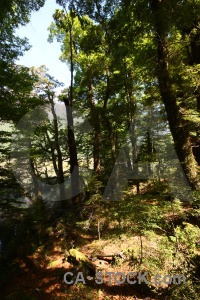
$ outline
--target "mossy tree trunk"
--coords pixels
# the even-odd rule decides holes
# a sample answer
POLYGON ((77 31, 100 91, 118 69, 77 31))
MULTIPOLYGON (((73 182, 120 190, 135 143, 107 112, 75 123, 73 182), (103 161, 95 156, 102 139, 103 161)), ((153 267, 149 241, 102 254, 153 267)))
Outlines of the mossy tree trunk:
POLYGON ((159 84, 160 93, 165 107, 170 128, 173 138, 175 145, 175 149, 180 162, 182 166, 188 181, 191 187, 195 189, 198 187, 199 181, 198 183, 197 163, 193 154, 191 141, 188 126, 187 120, 184 120, 179 109, 174 92, 173 92, 171 83, 169 70, 168 49, 168 29, 166 25, 165 18, 163 15, 163 1, 156 0, 152 0, 151 5, 154 21, 154 27, 156 32, 157 52, 157 76, 159 84))

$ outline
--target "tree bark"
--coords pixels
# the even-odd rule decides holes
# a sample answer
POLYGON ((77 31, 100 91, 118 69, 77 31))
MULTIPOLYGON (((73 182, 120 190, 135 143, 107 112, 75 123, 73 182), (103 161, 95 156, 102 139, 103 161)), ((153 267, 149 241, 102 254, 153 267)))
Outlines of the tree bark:
MULTIPOLYGON (((138 177, 138 167, 137 156, 136 135, 135 129, 136 123, 135 116, 136 106, 136 102, 135 102, 133 85, 134 79, 133 72, 132 70, 128 70, 127 65, 124 61, 124 69, 125 73, 124 80, 126 95, 127 95, 128 105, 127 115, 128 121, 128 130, 130 131, 131 151, 132 163, 130 167, 131 173, 134 173, 136 177, 138 177)), ((134 179, 134 183, 136 186, 137 190, 137 194, 139 194, 140 190, 140 180, 137 178, 138 179, 134 179)))
MULTIPOLYGON (((195 66, 196 64, 200 64, 200 35, 199 22, 195 19, 193 26, 190 28, 183 30, 188 34, 190 43, 190 49, 188 50, 189 62, 190 65, 195 66)), ((196 136, 194 142, 193 152, 197 162, 199 166, 200 164, 200 125, 199 125, 196 131, 196 136)), ((200 115, 200 87, 198 84, 197 86, 194 93, 194 94, 196 98, 197 107, 197 111, 200 115)))
POLYGON ((91 110, 92 125, 94 126, 94 135, 93 154, 94 170, 94 174, 99 175, 100 171, 100 154, 99 156, 100 148, 100 133, 101 135, 100 122, 99 113, 95 106, 94 98, 94 94, 92 82, 90 80, 89 89, 89 95, 91 110))
POLYGON ((73 99, 73 89, 74 71, 74 67, 73 46, 73 19, 69 25, 70 45, 70 65, 71 81, 70 85, 69 94, 66 98, 63 98, 65 104, 66 110, 67 120, 68 138, 68 142, 70 161, 71 186, 72 200, 74 203, 78 200, 80 192, 79 170, 78 160, 77 155, 77 151, 74 133, 74 122, 72 113, 73 99))
POLYGON ((191 142, 189 132, 188 126, 188 122, 184 120, 179 110, 179 106, 177 105, 176 98, 172 90, 170 76, 168 67, 169 63, 168 58, 168 31, 166 25, 165 18, 162 13, 162 9, 163 1, 157 0, 151 0, 151 6, 154 19, 154 25, 156 33, 157 45, 157 74, 159 85, 160 92, 166 111, 170 128, 173 138, 177 155, 182 166, 188 181, 191 187, 195 189, 198 188, 198 181, 197 164, 193 154, 191 142))
POLYGON ((46 131, 45 134, 47 138, 47 140, 50 146, 51 157, 55 173, 58 178, 58 170, 56 156, 54 152, 55 150, 55 148, 52 144, 52 142, 48 134, 48 131, 46 131))
POLYGON ((80 193, 79 171, 79 168, 77 155, 77 151, 75 139, 74 132, 73 130, 74 126, 72 111, 70 103, 68 98, 64 98, 64 101, 66 109, 67 119, 68 138, 68 142, 70 161, 69 160, 70 165, 71 183, 71 188, 72 198, 73 202, 76 202, 80 193))
MULTIPOLYGON (((38 197, 41 197, 41 192, 39 188, 37 179, 36 174, 34 161, 32 157, 30 155, 29 159, 30 167, 31 175, 33 183, 34 199, 35 200, 37 200, 38 197)), ((29 139, 29 148, 31 149, 32 146, 31 139, 29 139)))
MULTIPOLYGON (((51 105, 51 109, 53 116, 54 133, 54 137, 55 147, 57 154, 57 169, 56 167, 57 173, 56 172, 57 177, 60 191, 60 199, 63 200, 66 198, 64 183, 64 179, 63 162, 62 153, 60 148, 59 141, 59 134, 57 116, 55 110, 53 99, 53 96, 52 98, 50 94, 49 96, 49 100, 51 105)), ((55 160, 53 161, 54 165, 54 170, 55 168, 55 160)), ((51 157, 55 159, 54 155, 51 157)), ((54 153, 53 151, 52 154, 54 153)))

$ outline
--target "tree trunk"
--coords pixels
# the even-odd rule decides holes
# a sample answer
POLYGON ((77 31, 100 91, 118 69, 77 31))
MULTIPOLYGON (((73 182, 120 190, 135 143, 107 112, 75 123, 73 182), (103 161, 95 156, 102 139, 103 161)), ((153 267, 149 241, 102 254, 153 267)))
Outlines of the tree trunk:
MULTIPOLYGON (((195 20, 193 26, 190 28, 185 30, 189 37, 190 43, 190 48, 188 51, 189 60, 189 64, 193 66, 197 64, 200 64, 200 31, 198 21, 195 20)), ((194 143, 193 152, 198 163, 199 166, 200 164, 200 125, 199 125, 196 132, 196 135, 194 143)), ((200 87, 198 84, 197 86, 194 93, 194 94, 196 98, 197 108, 197 112, 200 113, 200 87)))
POLYGON ((66 110, 67 119, 68 139, 68 143, 70 159, 70 165, 71 183, 71 187, 72 199, 74 203, 78 200, 80 192, 79 170, 78 160, 77 155, 77 151, 74 133, 74 124, 72 112, 73 100, 73 85, 74 73, 73 75, 74 70, 73 49, 73 21, 72 19, 72 23, 69 24, 70 44, 70 68, 71 78, 70 89, 68 97, 67 97, 63 99, 65 104, 66 110))
POLYGON ((52 142, 49 136, 48 131, 46 131, 45 134, 47 138, 47 140, 50 146, 51 156, 52 161, 54 170, 57 177, 58 177, 58 170, 56 156, 54 152, 55 149, 53 145, 52 146, 52 142))
POLYGON ((68 98, 65 98, 64 101, 66 108, 67 120, 68 138, 68 142, 70 161, 69 160, 70 165, 71 183, 71 188, 72 198, 73 202, 76 202, 80 193, 79 171, 79 168, 77 155, 77 151, 75 139, 74 132, 73 130, 74 126, 72 111, 70 103, 68 98))
MULTIPOLYGON (((62 200, 66 199, 64 183, 64 178, 63 165, 63 161, 62 154, 59 143, 59 134, 58 125, 57 116, 55 112, 54 102, 53 101, 53 96, 52 99, 50 94, 49 96, 49 100, 51 105, 51 109, 53 116, 54 133, 54 137, 55 147, 57 154, 57 166, 56 168, 57 172, 57 176, 60 192, 60 200, 62 200)), ((55 168, 55 160, 53 161, 54 165, 54 170, 55 168)), ((51 157, 55 159, 54 155, 51 157)), ((54 153, 53 151, 52 155, 54 153)))
POLYGON ((136 108, 136 104, 134 96, 134 91, 133 87, 134 77, 133 72, 132 70, 128 70, 126 63, 124 61, 124 68, 125 74, 124 79, 125 89, 127 97, 128 103, 127 117, 128 119, 128 130, 130 131, 131 151, 132 162, 130 170, 131 170, 131 175, 133 172, 136 178, 135 180, 134 178, 134 183, 136 186, 137 190, 137 194, 139 194, 140 190, 140 181, 138 177, 138 169, 137 154, 136 137, 136 133, 135 129, 136 125, 135 114, 136 108))
POLYGON ((170 128, 173 138, 177 155, 182 166, 188 181, 191 187, 195 189, 198 187, 198 183, 197 164, 194 157, 188 128, 188 122, 183 119, 176 101, 176 98, 172 90, 172 89, 168 67, 168 37, 167 39, 168 32, 165 26, 165 18, 162 13, 161 8, 163 2, 158 0, 152 0, 151 5, 154 18, 154 24, 156 32, 157 44, 157 74, 159 85, 160 92, 166 111, 170 128))
POLYGON ((94 169, 94 173, 97 175, 99 175, 100 171, 100 158, 99 154, 100 148, 100 133, 101 135, 100 122, 99 113, 95 106, 94 98, 94 94, 92 82, 90 82, 89 87, 89 96, 91 109, 92 125, 93 127, 94 125, 94 136, 93 153, 94 169))
MULTIPOLYGON (((37 200, 38 197, 41 197, 41 192, 38 185, 38 181, 36 175, 35 166, 33 158, 30 155, 29 159, 30 167, 30 171, 33 183, 34 200, 37 200)), ((29 139, 29 148, 31 149, 32 146, 31 139, 29 139)))

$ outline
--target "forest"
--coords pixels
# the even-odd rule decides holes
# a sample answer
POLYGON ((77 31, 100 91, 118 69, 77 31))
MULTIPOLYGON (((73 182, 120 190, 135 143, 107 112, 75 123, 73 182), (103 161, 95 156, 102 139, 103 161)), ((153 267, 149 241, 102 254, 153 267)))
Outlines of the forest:
POLYGON ((50 0, 0 0, 0 248, 0 300, 62 300, 66 299, 105 300, 198 300, 200 293, 200 49, 200 0, 55 0, 59 7, 53 14, 53 21, 47 29, 49 43, 60 43, 60 61, 67 65, 70 73, 70 83, 68 87, 53 76, 45 65, 28 67, 17 62, 30 48, 28 37, 20 38, 16 32, 19 27, 28 24, 32 13, 37 12, 50 0))

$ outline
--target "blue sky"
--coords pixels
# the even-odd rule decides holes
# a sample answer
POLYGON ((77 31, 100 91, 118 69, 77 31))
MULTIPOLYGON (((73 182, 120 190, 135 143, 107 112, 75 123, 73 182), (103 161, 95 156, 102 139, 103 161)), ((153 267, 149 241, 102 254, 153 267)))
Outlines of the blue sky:
POLYGON ((27 37, 32 48, 28 51, 18 60, 18 64, 21 64, 29 67, 33 66, 38 67, 42 65, 46 65, 49 70, 49 74, 53 76, 57 79, 65 84, 66 86, 70 86, 70 75, 69 70, 66 64, 61 62, 59 59, 61 53, 60 48, 60 44, 55 41, 52 43, 47 43, 48 33, 47 28, 53 20, 52 16, 56 8, 61 8, 56 4, 56 0, 47 0, 43 8, 36 12, 32 12, 30 22, 25 26, 19 28, 16 32, 18 36, 23 37, 27 37))

